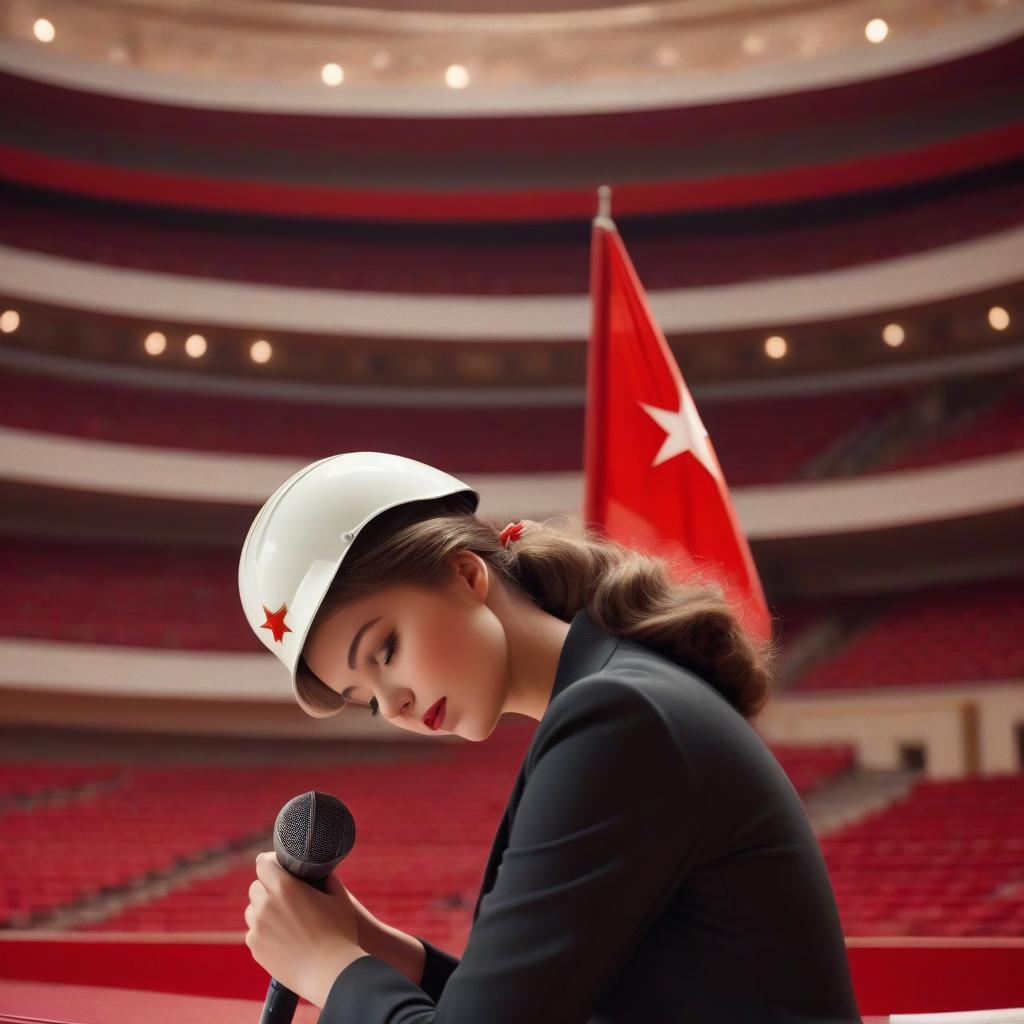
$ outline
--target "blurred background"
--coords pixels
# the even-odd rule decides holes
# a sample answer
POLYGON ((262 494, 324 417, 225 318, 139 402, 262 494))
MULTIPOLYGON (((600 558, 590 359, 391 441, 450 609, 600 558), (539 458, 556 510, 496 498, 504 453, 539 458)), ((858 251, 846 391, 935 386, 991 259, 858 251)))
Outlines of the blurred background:
POLYGON ((0 929, 16 932, 207 935, 241 944, 246 891, 281 804, 309 788, 341 795, 360 828, 343 880, 378 917, 460 955, 493 833, 536 722, 510 715, 486 743, 418 738, 361 713, 316 722, 297 709, 284 671, 251 634, 237 597, 237 555, 256 508, 298 467, 341 450, 386 450, 435 464, 482 491, 481 513, 498 524, 580 510, 590 231, 599 184, 612 186, 612 213, 718 453, 784 646, 780 690, 755 722, 803 798, 825 854, 849 944, 900 938, 1024 937, 1024 4, 1015 0, 669 0, 627 5, 610 0, 362 0, 359 7, 283 0, 2 0, 0 25, 0 929))

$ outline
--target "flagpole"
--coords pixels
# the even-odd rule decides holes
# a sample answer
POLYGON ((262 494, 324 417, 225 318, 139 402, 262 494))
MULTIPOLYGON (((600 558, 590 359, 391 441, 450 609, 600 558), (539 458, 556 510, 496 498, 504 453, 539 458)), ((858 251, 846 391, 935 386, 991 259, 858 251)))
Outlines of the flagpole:
POLYGON ((610 187, 606 185, 598 186, 597 192, 598 198, 598 213, 593 219, 592 224, 610 230, 614 230, 615 226, 611 218, 611 191, 610 187))
POLYGON ((603 496, 607 494, 604 478, 607 465, 606 426, 599 418, 606 406, 608 351, 608 277, 607 232, 616 230, 611 215, 611 188, 605 184, 597 189, 598 211, 592 222, 590 275, 591 323, 587 362, 584 426, 584 495, 582 516, 584 525, 590 527, 606 527, 606 510, 603 505, 603 496))

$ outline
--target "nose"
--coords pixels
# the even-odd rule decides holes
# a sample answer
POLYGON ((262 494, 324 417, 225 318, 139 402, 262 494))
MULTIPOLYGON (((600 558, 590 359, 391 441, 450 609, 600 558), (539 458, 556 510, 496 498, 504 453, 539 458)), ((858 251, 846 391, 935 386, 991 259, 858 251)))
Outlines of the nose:
POLYGON ((378 701, 382 714, 391 719, 402 717, 407 707, 414 703, 414 697, 408 690, 403 689, 380 695, 378 701))

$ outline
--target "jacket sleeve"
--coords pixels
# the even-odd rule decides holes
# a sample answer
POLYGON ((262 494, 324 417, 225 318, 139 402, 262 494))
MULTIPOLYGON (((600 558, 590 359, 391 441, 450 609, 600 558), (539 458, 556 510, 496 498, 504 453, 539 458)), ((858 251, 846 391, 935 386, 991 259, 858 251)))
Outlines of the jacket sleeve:
POLYGON ((423 973, 419 987, 436 1003, 440 1000, 443 989, 450 975, 460 963, 459 959, 441 949, 421 936, 414 936, 423 944, 425 952, 425 960, 423 973))
POLYGON ((319 1018, 319 1024, 468 1024, 535 1024, 539 1021, 580 1024, 590 1019, 602 994, 694 862, 703 804, 681 744, 657 708, 642 692, 624 682, 603 676, 577 683, 549 705, 529 750, 522 793, 492 889, 483 897, 465 949, 437 999, 379 958, 364 955, 346 966, 335 979, 319 1018))

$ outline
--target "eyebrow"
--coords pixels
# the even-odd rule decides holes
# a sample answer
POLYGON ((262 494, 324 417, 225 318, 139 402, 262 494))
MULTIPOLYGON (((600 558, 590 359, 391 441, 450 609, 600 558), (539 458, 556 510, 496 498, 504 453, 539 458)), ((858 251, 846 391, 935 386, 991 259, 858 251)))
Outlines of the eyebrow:
MULTIPOLYGON (((348 663, 349 667, 354 669, 360 641, 365 631, 371 626, 383 617, 379 616, 364 624, 356 633, 354 637, 348 653, 348 663)), ((346 695, 343 690, 342 696, 346 695)))

